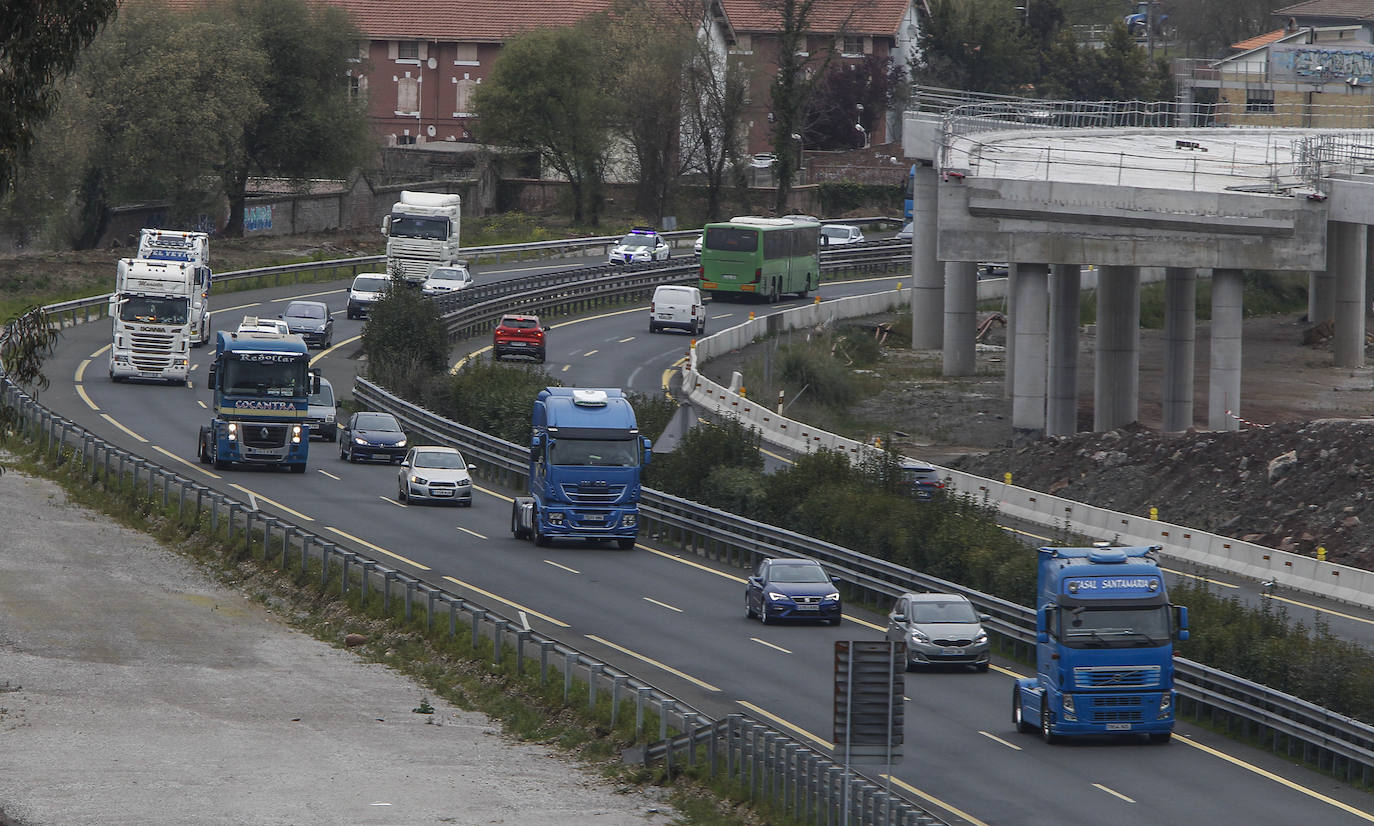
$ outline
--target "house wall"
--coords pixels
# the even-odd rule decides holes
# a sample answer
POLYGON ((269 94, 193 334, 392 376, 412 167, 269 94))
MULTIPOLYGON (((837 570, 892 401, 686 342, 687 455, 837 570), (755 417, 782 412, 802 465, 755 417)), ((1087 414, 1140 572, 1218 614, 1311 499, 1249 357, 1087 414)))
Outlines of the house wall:
POLYGON ((391 146, 442 141, 472 141, 471 107, 462 105, 459 90, 463 87, 467 100, 486 78, 500 49, 500 44, 418 41, 420 58, 400 58, 399 40, 373 40, 368 43, 366 62, 360 62, 355 71, 365 79, 369 117, 386 145, 391 146), (401 85, 410 79, 418 86, 417 107, 401 109, 401 85))

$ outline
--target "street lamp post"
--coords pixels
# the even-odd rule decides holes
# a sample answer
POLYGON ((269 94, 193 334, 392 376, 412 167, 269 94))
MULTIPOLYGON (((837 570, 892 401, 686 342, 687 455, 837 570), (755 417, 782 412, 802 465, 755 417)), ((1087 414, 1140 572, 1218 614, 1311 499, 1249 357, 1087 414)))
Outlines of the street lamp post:
POLYGON ((803 165, 804 156, 803 151, 802 135, 795 132, 790 135, 792 140, 796 142, 797 148, 797 158, 796 167, 798 175, 798 183, 802 183, 801 176, 803 165))

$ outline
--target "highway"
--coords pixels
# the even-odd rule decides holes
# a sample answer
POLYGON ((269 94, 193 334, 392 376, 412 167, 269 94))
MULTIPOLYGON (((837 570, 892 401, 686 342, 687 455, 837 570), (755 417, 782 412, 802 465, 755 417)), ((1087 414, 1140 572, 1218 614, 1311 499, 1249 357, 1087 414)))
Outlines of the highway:
MULTIPOLYGON (((851 605, 841 626, 763 626, 743 616, 743 572, 690 558, 645 537, 633 552, 566 544, 540 548, 509 536, 510 491, 479 484, 472 509, 401 505, 396 499, 396 467, 342 463, 333 444, 315 442, 306 476, 255 470, 216 471, 195 462, 196 432, 208 415, 209 396, 200 385, 210 353, 195 350, 191 387, 110 383, 104 371, 109 325, 95 322, 66 330, 46 370, 53 383, 42 402, 105 438, 213 487, 246 498, 250 491, 264 510, 285 514, 406 571, 507 613, 524 612, 533 626, 654 683, 713 716, 744 710, 819 748, 829 748, 832 644, 837 639, 881 639, 883 617, 851 605)), ((908 674, 905 761, 893 767, 891 782, 953 824, 1147 824, 1200 822, 1262 824, 1374 822, 1374 806, 1366 795, 1299 766, 1185 723, 1168 746, 1147 746, 1133 740, 1093 740, 1054 746, 1015 732, 1010 721, 1011 675, 1027 671, 1023 665, 996 661, 990 674, 956 671, 908 674)), ((687 335, 647 333, 646 307, 564 320, 553 319, 546 370, 567 384, 619 386, 644 392, 661 390, 667 370, 687 352, 687 335)), ((244 314, 275 316, 289 299, 307 297, 327 302, 335 316, 335 346, 315 357, 316 364, 344 395, 355 371, 362 323, 345 319, 346 284, 282 287, 212 297, 216 328, 234 328, 244 314)), ((773 308, 761 305, 709 303, 709 332, 773 308)), ((823 298, 892 287, 897 278, 824 284, 823 298)), ((479 283, 550 269, 549 265, 493 268, 474 273, 479 283)), ((489 343, 459 343, 454 360, 489 343)), ((878 778, 884 767, 866 766, 864 772, 878 778)))

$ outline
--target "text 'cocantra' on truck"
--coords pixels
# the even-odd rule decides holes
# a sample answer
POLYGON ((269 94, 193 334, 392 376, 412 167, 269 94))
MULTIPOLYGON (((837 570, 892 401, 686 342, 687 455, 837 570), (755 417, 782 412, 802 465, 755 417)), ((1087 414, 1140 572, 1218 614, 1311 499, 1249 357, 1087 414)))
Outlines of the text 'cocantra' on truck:
POLYGON ((387 273, 394 277, 398 272, 407 283, 419 285, 427 279, 430 271, 439 266, 452 266, 460 262, 459 253, 461 198, 455 194, 402 191, 390 214, 383 219, 382 232, 387 239, 386 250, 387 273))
POLYGON ((141 232, 138 257, 118 260, 115 290, 110 297, 109 312, 113 322, 113 337, 109 360, 109 375, 112 380, 139 379, 185 384, 189 371, 189 349, 208 341, 210 317, 208 306, 211 273, 208 263, 208 235, 201 233, 146 229, 141 232))
POLYGON ((1187 607, 1170 606, 1157 556, 1161 546, 1113 547, 1101 545, 1087 548, 1039 548, 1036 611, 1036 677, 1018 679, 1013 687, 1012 720, 1021 732, 1038 731, 1049 744, 1066 735, 1138 734, 1156 743, 1169 742, 1174 726, 1176 701, 1172 642, 1187 639, 1187 607))
POLYGON ((528 481, 528 496, 515 497, 512 509, 511 527, 516 539, 532 538, 536 545, 546 545, 553 539, 605 540, 614 542, 622 549, 632 548, 637 537, 642 468, 650 462, 651 441, 639 433, 633 408, 619 389, 589 389, 553 387, 540 391, 534 403, 528 481))
POLYGON ((236 463, 286 467, 297 474, 305 472, 309 442, 307 419, 310 395, 320 389, 319 373, 311 370, 309 352, 303 340, 297 335, 257 329, 255 324, 243 324, 240 332, 219 331, 215 356, 207 381, 213 395, 213 419, 199 431, 198 456, 201 462, 223 470, 236 463))

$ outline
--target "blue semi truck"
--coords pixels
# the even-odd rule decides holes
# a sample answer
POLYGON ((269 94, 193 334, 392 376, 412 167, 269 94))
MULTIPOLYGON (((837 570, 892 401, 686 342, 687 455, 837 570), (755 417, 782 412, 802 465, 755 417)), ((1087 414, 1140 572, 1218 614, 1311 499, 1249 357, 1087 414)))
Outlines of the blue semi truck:
POLYGON ((1173 731, 1176 696, 1174 688, 1173 639, 1187 640, 1187 608, 1170 605, 1157 559, 1160 546, 1114 547, 1102 545, 1085 548, 1042 547, 1038 552, 1036 677, 1018 679, 1013 689, 1013 722, 1022 733, 1038 730, 1048 744, 1066 735, 1143 734, 1156 743, 1168 742, 1173 731))
POLYGON ((542 546, 555 539, 609 540, 626 550, 634 546, 638 531, 638 506, 641 490, 641 469, 650 462, 651 442, 639 433, 633 408, 620 390, 550 387, 539 392, 534 403, 528 479, 528 495, 514 498, 510 528, 517 539, 530 539, 542 546))
POLYGON ((219 331, 214 361, 207 376, 213 396, 213 420, 200 427, 198 453, 201 462, 223 470, 236 463, 285 467, 295 473, 305 472, 309 441, 306 421, 310 394, 319 390, 319 376, 309 368, 310 357, 304 341, 296 335, 250 329, 254 325, 247 325, 238 332, 219 331))

